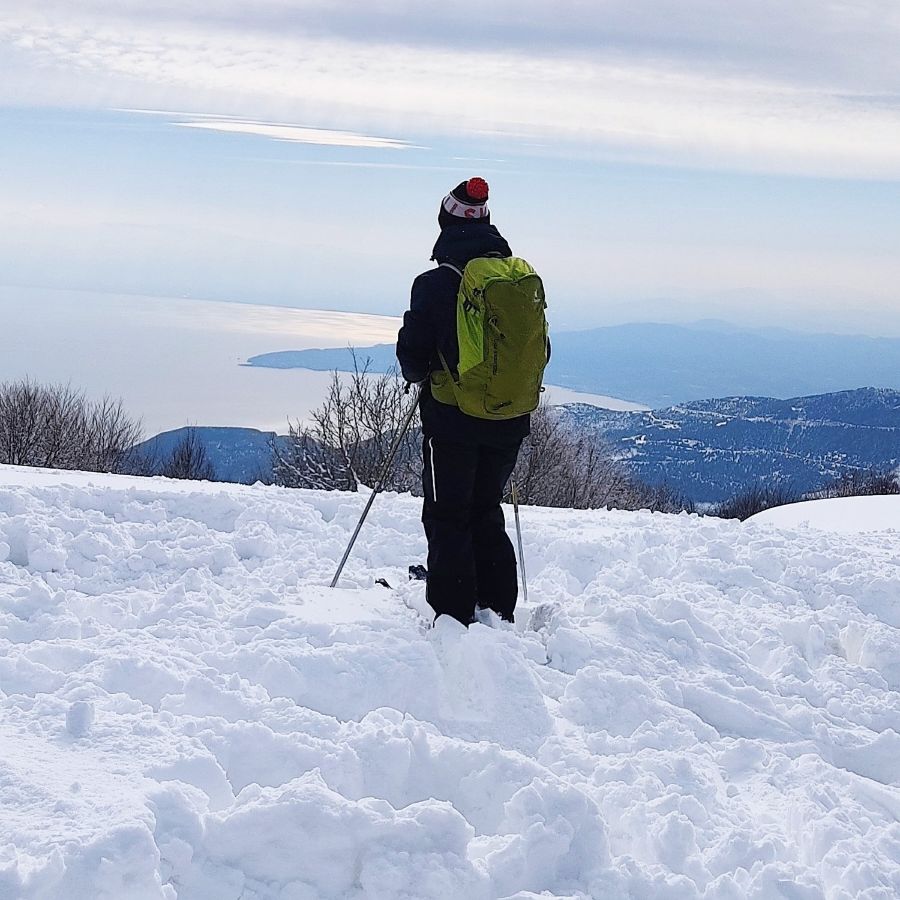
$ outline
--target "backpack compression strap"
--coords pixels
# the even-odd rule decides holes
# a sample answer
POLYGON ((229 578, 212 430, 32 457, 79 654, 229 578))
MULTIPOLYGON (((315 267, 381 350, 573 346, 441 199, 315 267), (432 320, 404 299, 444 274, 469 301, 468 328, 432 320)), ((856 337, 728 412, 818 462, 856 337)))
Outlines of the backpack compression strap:
POLYGON ((450 385, 457 402, 457 406, 460 406, 460 387, 458 382, 453 376, 451 371, 441 350, 438 350, 438 354, 444 370, 449 380, 450 385))

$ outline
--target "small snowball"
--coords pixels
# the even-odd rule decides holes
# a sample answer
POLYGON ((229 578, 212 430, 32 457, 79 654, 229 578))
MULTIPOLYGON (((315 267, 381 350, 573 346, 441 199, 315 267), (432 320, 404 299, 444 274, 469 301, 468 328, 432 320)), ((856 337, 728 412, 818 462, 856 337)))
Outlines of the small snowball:
POLYGON ((69 734, 75 737, 82 737, 87 734, 94 720, 94 709, 93 704, 88 701, 79 700, 72 703, 69 708, 66 715, 66 728, 69 734))

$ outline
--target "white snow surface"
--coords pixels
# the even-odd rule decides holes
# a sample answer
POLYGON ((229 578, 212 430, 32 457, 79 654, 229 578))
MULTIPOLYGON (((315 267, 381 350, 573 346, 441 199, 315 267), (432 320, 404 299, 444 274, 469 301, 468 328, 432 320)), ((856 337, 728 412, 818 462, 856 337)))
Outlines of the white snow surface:
POLYGON ((752 517, 754 522, 771 524, 791 528, 805 525, 815 528, 845 534, 887 530, 891 529, 900 533, 900 495, 883 495, 806 501, 768 509, 752 517))
POLYGON ((515 628, 493 621, 466 629, 443 619, 432 630, 421 582, 406 581, 407 564, 425 561, 418 500, 392 495, 379 496, 338 590, 326 587, 366 498, 358 495, 0 468, 0 897, 11 900, 222 900, 585 898, 896 899, 900 890, 900 543, 891 532, 843 535, 689 516, 523 509, 531 607, 520 607, 515 628), (395 591, 373 585, 385 576, 395 591))

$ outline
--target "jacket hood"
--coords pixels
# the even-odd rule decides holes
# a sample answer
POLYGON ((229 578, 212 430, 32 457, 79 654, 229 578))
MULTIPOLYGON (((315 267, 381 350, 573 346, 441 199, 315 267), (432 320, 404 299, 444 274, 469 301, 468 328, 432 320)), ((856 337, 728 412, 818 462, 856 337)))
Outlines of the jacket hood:
POLYGON ((490 255, 505 257, 512 256, 512 252, 507 242, 494 225, 474 222, 461 225, 448 226, 442 230, 433 248, 432 259, 438 263, 447 262, 452 263, 462 268, 472 259, 490 255))

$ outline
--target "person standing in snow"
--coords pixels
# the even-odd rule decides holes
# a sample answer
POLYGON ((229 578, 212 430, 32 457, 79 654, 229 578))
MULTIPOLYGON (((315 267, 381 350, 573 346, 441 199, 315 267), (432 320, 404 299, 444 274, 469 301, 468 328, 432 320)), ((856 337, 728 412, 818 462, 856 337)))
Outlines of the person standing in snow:
POLYGON ((460 183, 443 199, 438 216, 440 232, 431 257, 438 265, 415 278, 412 286, 410 306, 398 335, 397 356, 404 379, 421 385, 420 408, 423 432, 423 523, 428 543, 426 597, 436 616, 449 615, 467 626, 474 621, 476 608, 493 610, 503 619, 512 623, 517 599, 516 557, 506 530, 501 502, 522 442, 530 430, 530 411, 537 406, 543 369, 549 357, 542 282, 527 263, 513 257, 510 246, 490 220, 488 183, 479 177, 460 183), (522 294, 523 314, 493 314, 499 304, 513 310, 520 301, 517 294, 497 291, 492 303, 480 304, 487 278, 505 289, 522 294), (474 329, 460 324, 469 313, 481 317, 474 329), (491 404, 487 396, 504 397, 491 404))

